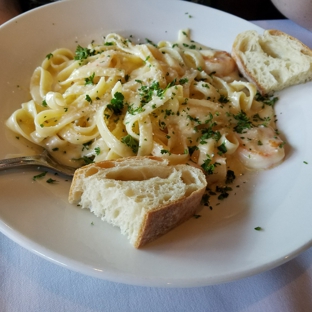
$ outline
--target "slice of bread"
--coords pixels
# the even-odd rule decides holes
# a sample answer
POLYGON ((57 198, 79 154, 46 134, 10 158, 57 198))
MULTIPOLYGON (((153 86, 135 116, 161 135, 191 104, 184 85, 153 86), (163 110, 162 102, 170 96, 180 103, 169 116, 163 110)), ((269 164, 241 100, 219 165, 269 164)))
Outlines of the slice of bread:
POLYGON ((69 203, 78 204, 83 208, 88 208, 97 216, 111 224, 120 228, 122 234, 127 235, 133 247, 139 248, 168 232, 194 215, 198 209, 207 184, 205 175, 200 169, 187 165, 169 165, 167 160, 156 157, 131 157, 113 161, 109 160, 88 165, 76 170, 71 186, 69 196, 69 203))
POLYGON ((236 62, 241 73, 246 79, 255 84, 262 95, 270 94, 288 87, 294 85, 300 84, 312 80, 312 50, 297 39, 279 30, 265 30, 262 36, 256 31, 251 30, 238 34, 234 41, 232 48, 232 56, 236 62))

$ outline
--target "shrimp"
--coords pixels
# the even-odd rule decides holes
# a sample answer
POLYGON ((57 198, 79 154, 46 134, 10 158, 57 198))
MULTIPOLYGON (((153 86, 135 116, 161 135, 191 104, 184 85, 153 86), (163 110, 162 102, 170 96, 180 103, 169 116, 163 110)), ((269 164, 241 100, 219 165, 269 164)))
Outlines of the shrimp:
POLYGON ((237 150, 238 156, 239 159, 244 166, 250 169, 268 169, 277 165, 282 161, 285 156, 284 146, 284 142, 278 137, 273 129, 269 127, 259 126, 247 130, 242 134, 237 135, 240 144, 237 150))
POLYGON ((239 74, 237 66, 234 60, 228 52, 224 51, 217 51, 212 55, 203 55, 204 63, 205 61, 205 71, 210 74, 211 73, 215 73, 215 75, 226 80, 234 80, 239 78, 239 74))

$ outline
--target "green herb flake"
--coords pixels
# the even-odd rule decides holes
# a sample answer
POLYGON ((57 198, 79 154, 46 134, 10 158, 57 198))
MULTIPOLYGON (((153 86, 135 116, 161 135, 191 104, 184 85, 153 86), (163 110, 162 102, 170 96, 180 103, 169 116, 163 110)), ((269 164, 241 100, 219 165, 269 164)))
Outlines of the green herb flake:
POLYGON ((153 44, 153 41, 147 38, 145 38, 146 42, 152 45, 157 48, 157 46, 154 42, 153 44))
POLYGON ((51 178, 49 178, 46 182, 50 184, 54 184, 58 182, 58 181, 51 178))
POLYGON ((201 203, 205 206, 209 206, 209 205, 210 201, 209 203, 210 197, 207 193, 205 193, 202 198, 201 201, 201 203))
POLYGON ((194 146, 189 146, 188 149, 189 155, 192 155, 195 151, 199 149, 196 145, 194 146))
POLYGON ((54 54, 50 53, 46 55, 46 57, 48 60, 52 58, 54 56, 52 55, 54 54))
POLYGON ((232 191, 232 188, 227 186, 223 187, 219 186, 216 187, 216 192, 221 194, 218 197, 219 200, 223 200, 227 198, 229 195, 228 191, 232 191))
POLYGON ((274 107, 275 103, 278 101, 278 97, 271 97, 267 95, 261 95, 258 91, 255 97, 255 101, 256 99, 257 101, 262 102, 267 105, 270 106, 274 107))
POLYGON ((212 162, 211 164, 211 158, 208 156, 207 158, 201 166, 205 172, 209 175, 212 175, 213 174, 216 167, 219 163, 217 163, 217 162, 213 164, 212 162))
POLYGON ((137 140, 130 135, 128 133, 128 135, 122 138, 121 141, 121 142, 125 144, 129 147, 130 147, 133 152, 134 153, 136 154, 138 152, 139 144, 137 140))
POLYGON ((110 102, 111 103, 106 106, 117 115, 120 115, 122 112, 124 105, 124 95, 120 92, 116 92, 110 102))
POLYGON ((253 229, 257 231, 262 231, 263 230, 262 227, 258 226, 253 229))
POLYGON ((227 152, 227 149, 224 141, 222 144, 217 147, 217 149, 221 152, 219 153, 223 154, 227 152))
POLYGON ((87 48, 84 48, 79 45, 78 45, 75 52, 75 56, 74 59, 77 60, 82 60, 86 59, 90 56, 94 55, 94 51, 91 50, 87 48))
POLYGON ((163 149, 161 150, 161 154, 167 154, 171 155, 170 151, 163 149))
POLYGON ((222 95, 220 95, 219 101, 220 103, 224 103, 224 104, 229 102, 230 101, 226 96, 222 95))
POLYGON ((85 164, 89 164, 94 163, 93 157, 91 157, 83 156, 82 159, 85 163, 85 164))
POLYGON ((37 175, 33 176, 33 180, 36 181, 36 180, 41 178, 45 176, 47 173, 47 171, 46 171, 44 172, 43 172, 37 175))
POLYGON ((90 76, 86 78, 85 79, 85 85, 91 84, 92 86, 94 83, 95 72, 92 72, 94 73, 90 76))
POLYGON ((179 82, 181 85, 185 84, 189 81, 188 78, 181 78, 179 81, 179 82))
MULTIPOLYGON (((136 107, 134 107, 134 104, 132 104, 128 106, 127 111, 132 115, 134 115, 145 111, 145 110, 142 106, 136 107)), ((154 109, 156 107, 155 103, 152 107, 154 109)))
POLYGON ((86 93, 85 100, 87 101, 91 104, 92 104, 92 100, 90 96, 87 94, 86 93))
POLYGON ((228 184, 232 184, 234 181, 236 177, 234 171, 230 170, 228 170, 226 175, 226 179, 225 183, 228 184))
POLYGON ((233 116, 236 121, 237 121, 237 125, 234 127, 234 131, 238 133, 244 133, 242 132, 246 129, 250 129, 254 126, 253 125, 250 120, 247 116, 245 112, 243 111, 242 111, 235 115, 233 115, 233 116))

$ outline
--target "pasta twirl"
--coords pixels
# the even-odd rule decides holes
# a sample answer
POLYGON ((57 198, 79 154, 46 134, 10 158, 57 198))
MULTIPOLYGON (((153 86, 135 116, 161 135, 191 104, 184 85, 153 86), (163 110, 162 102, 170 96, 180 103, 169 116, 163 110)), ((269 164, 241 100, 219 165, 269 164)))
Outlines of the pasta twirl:
POLYGON ((35 69, 30 84, 31 101, 25 103, 8 118, 6 125, 12 130, 28 140, 45 148, 60 162, 77 168, 87 161, 96 161, 139 155, 154 155, 166 158, 172 163, 186 163, 204 168, 210 182, 224 180, 230 163, 234 159, 239 159, 244 166, 254 169, 265 169, 279 163, 284 157, 283 141, 276 135, 275 129, 273 104, 258 97, 255 86, 241 79, 234 61, 227 52, 212 49, 190 40, 189 31, 180 31, 176 42, 161 41, 156 45, 147 39, 147 44, 135 44, 119 35, 114 33, 107 35, 102 44, 91 44, 85 48, 78 46, 75 53, 65 48, 58 49, 47 55, 41 65, 35 69))

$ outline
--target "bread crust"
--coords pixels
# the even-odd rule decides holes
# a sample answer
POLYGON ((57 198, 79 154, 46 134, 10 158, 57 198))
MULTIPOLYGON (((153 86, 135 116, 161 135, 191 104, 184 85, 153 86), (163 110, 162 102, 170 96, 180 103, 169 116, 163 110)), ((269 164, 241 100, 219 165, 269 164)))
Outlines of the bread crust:
MULTIPOLYGON (((206 189, 207 184, 205 175, 202 170, 188 165, 171 166, 178 170, 183 170, 196 174, 200 182, 189 195, 183 195, 177 200, 169 204, 165 204, 154 207, 149 210, 145 208, 144 216, 134 242, 132 242, 135 248, 140 248, 168 232, 192 217, 200 207, 200 203, 206 189)), ((83 188, 84 179, 89 176, 101 171, 119 170, 119 168, 127 168, 131 170, 138 170, 149 165, 153 167, 153 175, 157 178, 160 174, 164 167, 170 166, 168 161, 160 157, 146 156, 136 156, 134 157, 124 158, 116 160, 107 160, 90 164, 76 170, 71 186, 68 199, 71 204, 79 204, 82 195, 84 191, 83 188)), ((145 175, 139 172, 138 176, 145 175)))
POLYGON ((189 196, 173 203, 161 207, 146 214, 137 240, 134 245, 134 247, 139 248, 143 247, 145 245, 170 231, 186 221, 195 215, 199 208, 201 200, 205 192, 205 188, 193 192, 190 196, 189 196))
MULTIPOLYGON (((246 79, 256 85, 259 92, 263 95, 270 94, 296 84, 300 84, 312 80, 312 50, 298 39, 279 30, 273 29, 265 30, 262 36, 256 31, 248 31, 238 34, 234 41, 231 54, 236 63, 239 70, 246 79), (288 71, 287 75, 289 76, 286 82, 279 81, 271 85, 270 85, 265 78, 261 83, 261 71, 254 68, 260 64, 258 63, 254 63, 246 57, 246 51, 251 52, 250 48, 259 51, 269 42, 274 42, 277 51, 283 47, 277 47, 278 43, 275 42, 278 37, 282 38, 284 46, 293 49, 295 57, 280 55, 276 56, 279 60, 279 66, 287 68, 289 63, 293 64, 298 60, 299 62, 304 59, 311 64, 310 66, 300 72, 294 72, 288 71)), ((261 51, 263 54, 262 64, 265 68, 266 56, 267 58, 266 51, 261 51)), ((277 72, 282 69, 277 67, 273 69, 271 68, 266 71, 270 72, 277 72)), ((271 49, 274 45, 270 45, 271 49)))
POLYGON ((312 49, 311 49, 302 42, 296 38, 290 35, 279 30, 274 29, 271 29, 264 31, 268 34, 272 36, 283 36, 287 38, 288 40, 292 40, 296 42, 301 46, 301 50, 303 54, 309 55, 312 56, 312 49))

